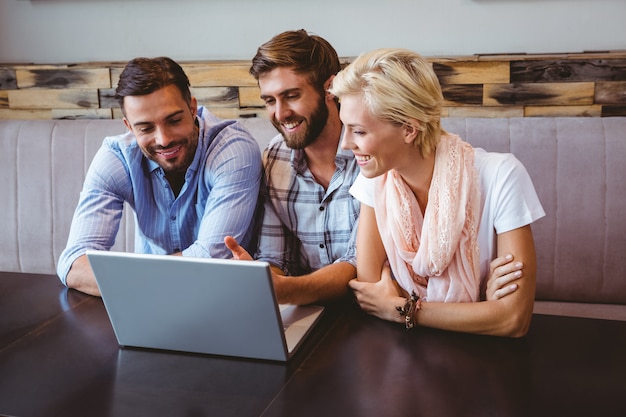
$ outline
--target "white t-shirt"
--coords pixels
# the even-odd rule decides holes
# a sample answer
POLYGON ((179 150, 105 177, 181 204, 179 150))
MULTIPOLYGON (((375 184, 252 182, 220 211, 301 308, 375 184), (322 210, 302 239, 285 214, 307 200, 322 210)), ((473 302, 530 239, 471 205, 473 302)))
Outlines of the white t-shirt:
MULTIPOLYGON (((485 279, 489 272, 489 264, 496 256, 496 235, 530 224, 545 215, 529 175, 522 163, 512 154, 487 152, 480 148, 475 148, 475 166, 477 170, 481 189, 481 218, 478 233, 481 281, 485 279)), ((374 201, 373 180, 359 174, 349 192, 363 204, 373 207, 374 201)))

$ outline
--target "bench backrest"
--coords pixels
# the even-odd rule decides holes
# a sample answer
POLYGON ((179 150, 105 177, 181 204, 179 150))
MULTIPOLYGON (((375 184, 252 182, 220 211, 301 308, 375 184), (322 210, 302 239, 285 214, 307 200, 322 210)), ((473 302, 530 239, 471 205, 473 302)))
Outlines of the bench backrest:
MULTIPOLYGON (((547 215, 533 226, 538 260, 537 299, 626 304, 626 160, 626 117, 610 118, 448 118, 443 120, 444 127, 473 144, 491 151, 512 152, 522 161, 531 176, 547 215)), ((0 163, 2 175, 0 183, 0 209, 6 218, 0 241, 0 270, 41 273, 55 273, 56 260, 65 246, 73 213, 89 163, 105 136, 122 133, 125 128, 120 120, 68 120, 46 121, 0 120, 0 163)), ((241 119, 263 148, 277 132, 265 118, 241 119)), ((128 251, 133 250, 134 228, 131 211, 126 209, 114 249, 128 251)))

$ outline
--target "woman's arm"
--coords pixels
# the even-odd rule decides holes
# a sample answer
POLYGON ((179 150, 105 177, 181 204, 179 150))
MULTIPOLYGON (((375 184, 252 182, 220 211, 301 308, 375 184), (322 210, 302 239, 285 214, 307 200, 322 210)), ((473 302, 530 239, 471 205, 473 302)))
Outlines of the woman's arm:
POLYGON ((498 235, 497 240, 498 256, 507 253, 513 254, 517 262, 522 262, 524 266, 524 278, 517 281, 517 290, 506 297, 478 303, 423 303, 422 310, 418 311, 414 321, 419 325, 455 331, 502 336, 519 337, 524 336, 527 332, 530 324, 534 302, 536 275, 536 260, 533 237, 530 225, 523 227, 498 235))
MULTIPOLYGON (((471 303, 444 303, 424 302, 421 309, 415 313, 414 321, 417 325, 453 331, 501 336, 520 337, 526 334, 531 320, 534 301, 536 273, 536 259, 531 227, 529 225, 497 235, 498 258, 510 253, 514 255, 515 262, 493 269, 490 281, 492 297, 488 297, 488 301, 471 303), (514 271, 518 263, 523 264, 523 278, 515 281, 516 288, 511 291, 510 286, 511 276, 515 277, 514 271), (506 296, 496 297, 495 292, 504 287, 506 296)), ((352 281, 350 284, 362 308, 370 313, 387 320, 403 322, 404 318, 399 315, 396 308, 404 306, 405 298, 392 295, 391 289, 394 284, 388 271, 384 271, 381 281, 372 284, 352 281)))
POLYGON ((357 250, 357 281, 378 282, 381 278, 381 272, 387 258, 377 225, 373 207, 361 204, 356 244, 357 250))

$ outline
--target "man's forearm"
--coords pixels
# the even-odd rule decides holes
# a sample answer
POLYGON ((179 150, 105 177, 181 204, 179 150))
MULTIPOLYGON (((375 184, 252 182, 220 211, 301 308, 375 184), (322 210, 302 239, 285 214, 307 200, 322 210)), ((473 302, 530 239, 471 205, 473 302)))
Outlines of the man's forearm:
POLYGON ((274 274, 274 285, 279 304, 291 304, 302 305, 318 303, 329 301, 345 296, 348 292, 348 282, 352 279, 356 277, 356 268, 352 265, 346 262, 340 262, 340 263, 328 265, 310 274, 299 276, 286 276, 274 274))
POLYGON ((72 288, 90 295, 100 296, 100 291, 95 279, 94 275, 86 255, 82 255, 74 261, 66 277, 66 284, 68 288, 72 288))

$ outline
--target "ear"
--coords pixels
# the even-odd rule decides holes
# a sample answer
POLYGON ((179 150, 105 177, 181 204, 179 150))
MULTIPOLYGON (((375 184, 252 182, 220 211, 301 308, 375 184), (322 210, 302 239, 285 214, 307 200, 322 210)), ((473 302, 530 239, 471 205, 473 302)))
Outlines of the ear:
POLYGON ((124 117, 123 120, 124 124, 128 130, 132 132, 132 125, 131 127, 130 123, 126 117, 124 117))
POLYGON ((198 106, 196 97, 192 96, 190 102, 190 110, 192 114, 192 118, 193 116, 194 120, 197 114, 197 110, 198 106))
POLYGON ((404 135, 404 139, 405 143, 410 144, 414 142, 418 135, 420 131, 420 123, 414 119, 410 119, 403 125, 404 135))
POLYGON ((328 90, 330 87, 334 78, 335 78, 335 75, 331 75, 326 81, 323 86, 325 93, 325 99, 328 100, 335 100, 335 96, 329 92, 328 91, 328 90))

